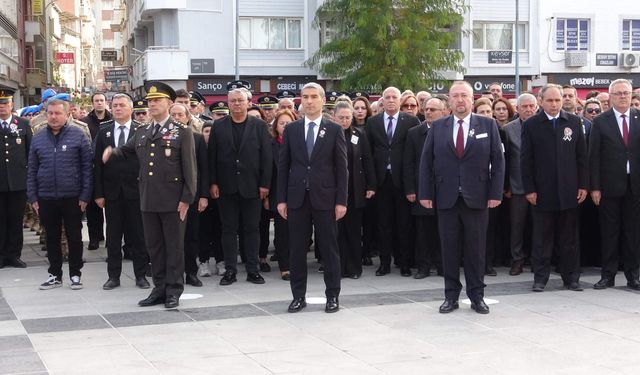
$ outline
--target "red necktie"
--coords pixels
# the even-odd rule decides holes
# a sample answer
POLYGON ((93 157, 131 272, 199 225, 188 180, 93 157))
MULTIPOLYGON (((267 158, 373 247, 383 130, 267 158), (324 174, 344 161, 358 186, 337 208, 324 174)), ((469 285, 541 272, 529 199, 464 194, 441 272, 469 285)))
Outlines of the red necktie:
POLYGON ((462 120, 458 120, 459 127, 458 128, 456 142, 456 154, 459 159, 463 158, 464 150, 464 134, 463 125, 464 121, 462 120))
POLYGON ((623 140, 623 144, 624 142, 625 146, 628 146, 628 132, 629 134, 628 125, 626 120, 626 116, 625 114, 621 114, 622 120, 622 126, 623 140))

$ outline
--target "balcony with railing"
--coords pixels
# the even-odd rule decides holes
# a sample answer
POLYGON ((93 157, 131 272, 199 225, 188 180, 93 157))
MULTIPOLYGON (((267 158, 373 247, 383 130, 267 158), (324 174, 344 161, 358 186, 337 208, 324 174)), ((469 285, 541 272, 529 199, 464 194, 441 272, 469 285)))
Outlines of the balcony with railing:
POLYGON ((150 46, 139 56, 135 60, 133 64, 133 74, 132 83, 134 88, 142 86, 146 80, 187 80, 189 73, 189 60, 188 51, 179 49, 174 46, 150 46))

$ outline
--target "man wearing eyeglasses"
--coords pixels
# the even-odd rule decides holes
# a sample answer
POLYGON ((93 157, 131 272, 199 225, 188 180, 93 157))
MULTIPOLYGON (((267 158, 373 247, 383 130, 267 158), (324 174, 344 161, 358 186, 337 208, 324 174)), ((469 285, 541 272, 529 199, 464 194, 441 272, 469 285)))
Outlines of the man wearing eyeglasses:
POLYGON ((632 87, 629 81, 624 79, 617 79, 610 84, 609 91, 611 108, 594 119, 593 128, 590 140, 589 155, 591 198, 599 209, 602 238, 602 262, 601 279, 594 285, 594 289, 603 289, 615 286, 615 278, 619 264, 619 255, 623 258, 624 271, 628 287, 640 291, 639 270, 640 249, 637 234, 640 228, 640 133, 637 109, 631 107, 631 99, 632 87))
POLYGON ((139 98, 134 101, 133 114, 133 119, 140 123, 145 124, 149 122, 148 107, 148 101, 143 98, 139 98))

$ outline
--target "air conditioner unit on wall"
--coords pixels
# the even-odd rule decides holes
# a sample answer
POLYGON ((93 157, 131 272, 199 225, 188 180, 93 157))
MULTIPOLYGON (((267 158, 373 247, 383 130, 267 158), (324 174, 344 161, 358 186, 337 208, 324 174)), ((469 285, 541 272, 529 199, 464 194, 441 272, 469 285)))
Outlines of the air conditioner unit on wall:
POLYGON ((565 51, 565 67, 582 67, 587 65, 588 59, 588 53, 584 51, 565 51))
POLYGON ((3 76, 8 77, 9 73, 9 66, 5 64, 0 64, 0 76, 3 76))
POLYGON ((626 68, 630 68, 639 67, 640 65, 640 53, 622 53, 621 59, 622 63, 622 66, 626 68))

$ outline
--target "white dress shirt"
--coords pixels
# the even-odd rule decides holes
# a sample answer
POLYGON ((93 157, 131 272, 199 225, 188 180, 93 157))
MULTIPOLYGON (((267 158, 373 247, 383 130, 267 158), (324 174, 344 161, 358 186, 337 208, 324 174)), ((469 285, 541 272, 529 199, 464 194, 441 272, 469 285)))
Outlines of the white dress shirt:
MULTIPOLYGON (((618 125, 619 130, 622 138, 623 136, 623 120, 621 115, 625 114, 628 130, 630 133, 630 109, 627 109, 625 113, 621 113, 614 108, 613 109, 618 125)), ((630 164, 628 160, 627 161, 627 166, 626 164, 627 174, 630 174, 630 164)))
MULTIPOLYGON (((126 144, 130 130, 131 122, 130 120, 124 124, 120 124, 116 121, 114 119, 114 125, 115 123, 114 130, 114 135, 115 143, 117 143, 118 139, 119 139, 120 133, 122 130, 124 133, 124 139, 126 144), (120 130, 120 126, 125 126, 125 129, 121 130, 120 130)), ((117 147, 121 147, 123 145, 116 144, 116 148, 117 147)))
POLYGON ((305 116, 304 128, 304 132, 305 142, 306 140, 309 127, 309 123, 313 122, 315 125, 313 129, 314 139, 314 145, 315 143, 318 135, 319 129, 322 119, 322 114, 321 116, 315 119, 311 119, 305 116))
POLYGON ((466 118, 461 119, 455 116, 454 115, 453 137, 454 146, 457 146, 457 137, 458 129, 460 125, 459 120, 463 120, 463 132, 464 146, 466 147, 467 140, 470 126, 470 122, 471 114, 470 114, 465 117, 466 118))

